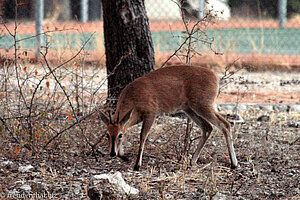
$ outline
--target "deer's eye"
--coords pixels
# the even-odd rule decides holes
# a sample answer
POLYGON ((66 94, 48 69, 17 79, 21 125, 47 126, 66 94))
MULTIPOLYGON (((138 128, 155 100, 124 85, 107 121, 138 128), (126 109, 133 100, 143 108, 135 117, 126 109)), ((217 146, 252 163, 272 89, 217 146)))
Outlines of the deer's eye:
POLYGON ((120 140, 123 136, 123 134, 121 132, 118 137, 119 137, 120 140))

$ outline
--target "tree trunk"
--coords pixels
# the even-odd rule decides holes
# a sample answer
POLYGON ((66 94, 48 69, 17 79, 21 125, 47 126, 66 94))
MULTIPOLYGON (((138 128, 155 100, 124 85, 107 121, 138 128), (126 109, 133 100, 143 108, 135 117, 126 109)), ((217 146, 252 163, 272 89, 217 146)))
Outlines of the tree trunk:
POLYGON ((144 4, 144 0, 102 0, 103 4, 104 37, 105 41, 106 59, 106 63, 108 78, 108 101, 111 107, 115 108, 119 96, 122 90, 128 84, 137 78, 146 74, 153 70, 154 66, 154 52, 149 25, 148 17, 147 17, 144 4))

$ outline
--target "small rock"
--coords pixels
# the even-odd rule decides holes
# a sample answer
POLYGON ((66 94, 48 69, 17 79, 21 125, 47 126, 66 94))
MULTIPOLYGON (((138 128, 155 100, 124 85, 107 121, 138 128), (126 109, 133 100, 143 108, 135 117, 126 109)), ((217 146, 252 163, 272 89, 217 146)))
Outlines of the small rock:
POLYGON ((268 122, 272 119, 269 118, 271 117, 267 115, 263 115, 259 117, 258 116, 257 121, 262 122, 268 122))
POLYGON ((259 105, 260 110, 267 111, 273 111, 273 105, 270 105, 266 104, 264 105, 259 105))
POLYGON ((218 192, 212 197, 212 200, 225 200, 230 198, 227 198, 227 196, 218 192))
POLYGON ((293 105, 290 106, 290 111, 300 113, 300 104, 295 104, 293 105))
POLYGON ((289 108, 289 106, 284 104, 276 104, 278 105, 274 105, 274 110, 281 112, 287 112, 289 108))
POLYGON ((124 180, 120 172, 117 172, 113 174, 108 174, 94 175, 91 179, 88 188, 88 195, 92 200, 97 199, 125 199, 129 197, 127 196, 134 196, 138 194, 139 190, 128 185, 124 180))
POLYGON ((26 191, 31 191, 32 189, 30 185, 26 184, 23 185, 19 188, 26 191))
POLYGON ((239 104, 238 106, 238 110, 242 111, 246 111, 248 109, 248 105, 246 104, 239 104))
POLYGON ((66 175, 69 176, 73 176, 73 172, 66 172, 66 175))
POLYGON ((8 169, 17 170, 17 165, 11 161, 5 161, 1 162, 0 166, 5 168, 8 169))
POLYGON ((226 117, 227 120, 234 123, 244 123, 245 122, 243 118, 242 118, 240 114, 227 114, 226 117))
POLYGON ((28 165, 24 166, 20 166, 18 169, 19 172, 24 173, 28 172, 34 168, 32 165, 28 165))
POLYGON ((300 122, 296 122, 294 123, 290 123, 289 122, 288 127, 296 128, 300 128, 300 122))
POLYGON ((250 104, 249 106, 248 104, 248 109, 256 110, 260 110, 261 109, 259 105, 257 104, 250 104))
POLYGON ((78 184, 74 184, 71 186, 75 189, 73 189, 74 194, 79 194, 81 190, 81 186, 78 184))
POLYGON ((221 104, 219 106, 221 111, 222 110, 227 110, 234 111, 236 108, 236 104, 221 104))
POLYGON ((163 196, 165 196, 165 199, 174 199, 174 196, 168 193, 167 193, 163 196))
POLYGON ((3 161, 3 163, 2 161, 0 165, 3 166, 9 166, 13 165, 13 162, 11 161, 3 161))

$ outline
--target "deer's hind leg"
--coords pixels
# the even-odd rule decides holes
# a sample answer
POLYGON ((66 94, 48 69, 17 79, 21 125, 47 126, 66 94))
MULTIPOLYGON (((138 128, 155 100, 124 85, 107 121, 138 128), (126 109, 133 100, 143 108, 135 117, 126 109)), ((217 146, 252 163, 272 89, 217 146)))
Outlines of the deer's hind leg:
POLYGON ((192 101, 189 105, 196 113, 204 119, 216 126, 217 128, 221 130, 225 137, 227 146, 228 149, 231 162, 231 168, 236 168, 238 164, 238 163, 234 149, 232 138, 230 131, 230 124, 219 114, 214 110, 213 106, 207 105, 203 105, 196 103, 192 103, 192 101))

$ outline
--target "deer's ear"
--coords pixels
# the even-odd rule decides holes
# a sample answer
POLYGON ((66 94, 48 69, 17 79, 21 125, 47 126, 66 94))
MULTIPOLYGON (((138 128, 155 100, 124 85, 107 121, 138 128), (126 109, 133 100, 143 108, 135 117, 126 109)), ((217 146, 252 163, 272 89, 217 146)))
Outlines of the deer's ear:
POLYGON ((126 114, 119 123, 122 127, 123 126, 127 123, 131 116, 133 109, 133 108, 128 112, 126 114))
POLYGON ((106 125, 109 125, 110 121, 109 119, 103 112, 99 111, 101 119, 106 125))

